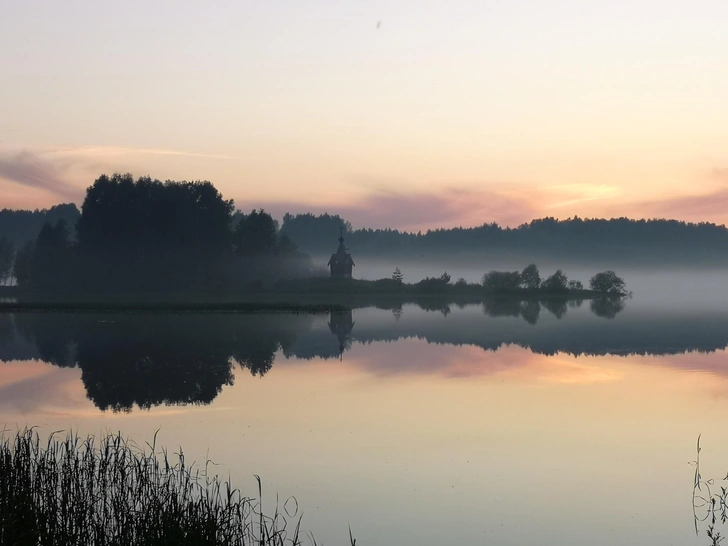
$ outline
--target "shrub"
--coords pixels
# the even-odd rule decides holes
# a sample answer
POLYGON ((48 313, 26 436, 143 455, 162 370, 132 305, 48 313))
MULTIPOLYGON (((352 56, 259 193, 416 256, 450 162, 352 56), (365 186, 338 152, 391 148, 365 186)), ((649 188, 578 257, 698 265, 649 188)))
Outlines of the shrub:
POLYGON ((604 293, 614 293, 612 294, 623 293, 626 291, 626 285, 624 280, 618 276, 613 270, 608 270, 594 275, 590 280, 590 286, 592 290, 604 293))
POLYGON ((521 281, 521 274, 516 271, 512 272, 490 271, 483 276, 483 286, 487 292, 504 292, 515 291, 520 287, 521 281))
POLYGON ((555 273, 543 281, 541 285, 541 289, 545 291, 552 292, 565 292, 567 289, 567 277, 561 270, 557 270, 555 273))

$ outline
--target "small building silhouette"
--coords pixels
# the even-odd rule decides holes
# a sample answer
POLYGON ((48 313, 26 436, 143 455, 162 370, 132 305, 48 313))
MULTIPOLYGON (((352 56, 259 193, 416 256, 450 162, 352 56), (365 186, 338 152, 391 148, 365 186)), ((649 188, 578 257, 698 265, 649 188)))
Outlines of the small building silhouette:
POLYGON ((344 244, 343 229, 341 227, 341 235, 339 239, 339 245, 336 253, 332 254, 330 259, 327 265, 330 267, 330 273, 332 278, 352 278, 352 268, 355 265, 351 256, 344 244))

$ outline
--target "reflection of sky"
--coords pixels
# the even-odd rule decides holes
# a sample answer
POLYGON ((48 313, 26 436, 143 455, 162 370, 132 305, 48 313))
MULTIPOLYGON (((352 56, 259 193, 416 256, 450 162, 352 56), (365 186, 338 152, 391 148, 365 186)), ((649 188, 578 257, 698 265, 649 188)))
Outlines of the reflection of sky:
POLYGON ((350 525, 363 544, 527 543, 578 544, 702 544, 693 536, 689 497, 695 437, 703 433, 704 476, 724 476, 728 442, 724 435, 728 388, 721 370, 728 362, 725 352, 659 357, 599 357, 543 356, 512 345, 493 353, 469 346, 431 345, 422 340, 410 339, 393 343, 355 344, 342 360, 287 362, 281 355, 264 379, 238 370, 234 387, 226 387, 211 406, 159 408, 127 414, 99 413, 85 397, 78 369, 60 369, 35 361, 0 364, 0 412, 6 425, 39 424, 45 432, 73 427, 84 433, 120 430, 142 443, 161 427, 160 442, 175 451, 180 444, 191 459, 202 461, 207 453, 237 483, 250 488, 252 473, 261 474, 270 494, 296 495, 305 513, 304 525, 326 543, 341 543, 350 525))

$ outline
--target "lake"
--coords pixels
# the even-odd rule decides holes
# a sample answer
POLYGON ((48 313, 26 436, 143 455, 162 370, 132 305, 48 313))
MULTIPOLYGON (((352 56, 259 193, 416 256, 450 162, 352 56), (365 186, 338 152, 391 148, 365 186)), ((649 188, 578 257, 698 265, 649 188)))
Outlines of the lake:
POLYGON ((141 445, 159 431, 156 442, 203 465, 209 457, 216 471, 253 496, 256 492, 254 473, 262 477, 266 507, 295 496, 303 516, 302 527, 321 544, 347 544, 349 524, 358 544, 395 545, 456 544, 668 545, 710 544, 706 522, 698 522, 696 535, 692 496, 697 437, 701 434, 701 471, 704 479, 714 478, 716 491, 728 469, 728 438, 725 421, 728 411, 728 309, 722 306, 672 305, 664 298, 633 298, 622 305, 594 302, 524 304, 504 301, 480 305, 445 305, 362 308, 331 314, 90 314, 22 313, 0 316, 0 421, 9 430, 35 424, 43 435, 59 430, 98 435, 118 431, 141 445))

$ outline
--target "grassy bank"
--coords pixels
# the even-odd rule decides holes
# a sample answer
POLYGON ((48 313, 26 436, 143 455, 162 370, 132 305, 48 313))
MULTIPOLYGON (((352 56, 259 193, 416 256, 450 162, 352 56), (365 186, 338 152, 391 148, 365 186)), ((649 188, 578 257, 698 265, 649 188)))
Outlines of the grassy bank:
POLYGON ((347 307, 381 306, 388 307, 411 303, 429 306, 434 302, 460 304, 479 303, 491 299, 527 301, 532 300, 583 300, 620 297, 624 294, 603 293, 591 290, 570 290, 519 289, 508 291, 487 291, 482 285, 465 283, 424 285, 400 283, 391 279, 374 280, 314 278, 248 286, 246 290, 237 292, 135 293, 71 293, 59 294, 17 292, 13 302, 0 302, 0 311, 11 312, 31 311, 158 312, 219 312, 242 313, 270 312, 293 313, 323 313, 340 311, 347 307))
POLYGON ((215 545, 295 546, 300 544, 300 516, 273 508, 269 515, 262 512, 260 481, 257 499, 245 496, 230 483, 208 475, 204 469, 188 467, 181 449, 175 461, 171 461, 165 449, 158 454, 154 443, 143 450, 119 435, 107 436, 97 443, 93 437, 83 439, 69 434, 63 441, 51 436, 44 444, 36 432, 26 429, 13 437, 0 440, 0 545, 119 545, 215 545))

